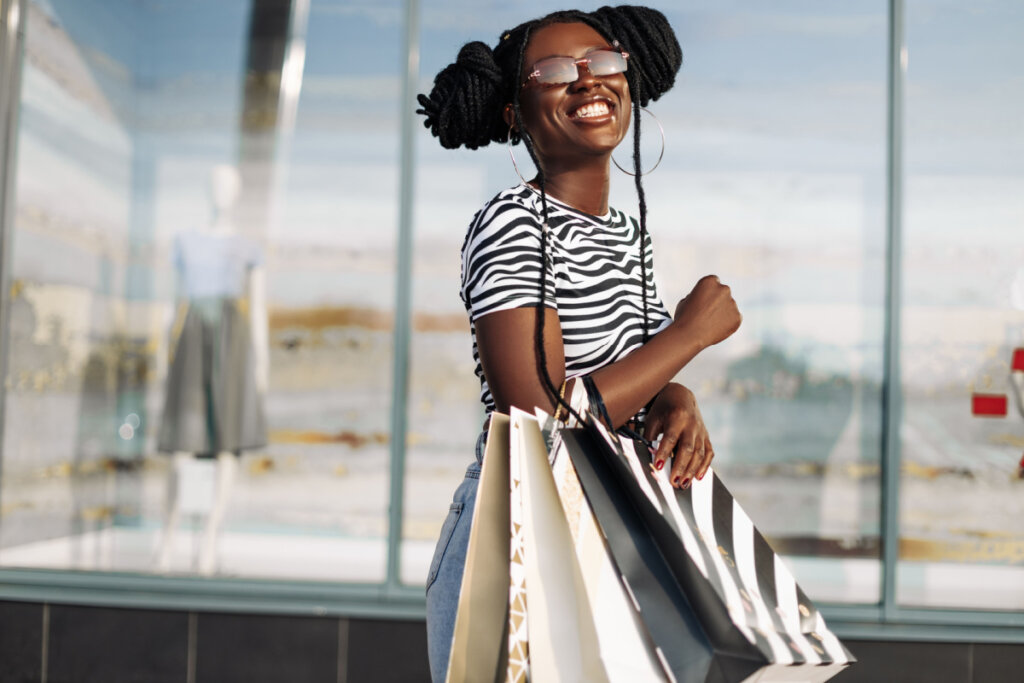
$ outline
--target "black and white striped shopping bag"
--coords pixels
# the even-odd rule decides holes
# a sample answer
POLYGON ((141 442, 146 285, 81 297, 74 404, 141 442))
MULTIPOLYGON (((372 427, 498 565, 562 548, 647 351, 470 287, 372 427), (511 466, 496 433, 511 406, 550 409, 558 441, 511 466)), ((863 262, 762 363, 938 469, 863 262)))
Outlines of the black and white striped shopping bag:
POLYGON ((655 642, 667 661, 667 677, 680 681, 825 681, 855 661, 754 525, 712 470, 685 492, 670 487, 666 471, 653 470, 646 446, 610 432, 590 417, 585 429, 562 429, 555 447, 566 448, 628 592, 655 642))

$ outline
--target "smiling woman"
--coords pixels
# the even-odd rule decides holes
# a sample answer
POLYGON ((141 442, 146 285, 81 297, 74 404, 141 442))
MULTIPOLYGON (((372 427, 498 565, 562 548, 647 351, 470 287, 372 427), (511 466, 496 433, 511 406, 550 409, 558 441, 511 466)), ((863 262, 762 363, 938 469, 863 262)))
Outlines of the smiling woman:
MULTIPOLYGON (((591 27, 580 23, 562 23, 545 26, 534 33, 524 56, 524 63, 534 66, 520 93, 522 122, 529 132, 535 152, 547 162, 544 168, 552 194, 558 197, 558 190, 549 183, 567 177, 563 169, 585 167, 585 157, 608 155, 626 135, 630 120, 631 99, 626 79, 627 60, 620 52, 614 51, 608 41, 591 27), (590 69, 591 55, 598 55, 599 62, 612 62, 603 69, 590 69), (611 55, 618 58, 615 62, 602 55, 611 55)), ((582 208, 599 216, 607 210, 607 198, 584 191, 583 196, 603 204, 582 208)), ((504 108, 503 119, 515 130, 519 129, 515 119, 515 107, 510 103, 504 108)), ((603 174, 607 184, 608 167, 597 164, 592 169, 603 174)))
MULTIPOLYGON (((476 148, 493 142, 515 144, 522 141, 539 172, 533 179, 496 195, 472 219, 462 250, 462 298, 470 319, 474 357, 485 410, 507 412, 510 407, 554 409, 568 382, 588 375, 602 395, 615 427, 642 429, 647 440, 661 437, 653 462, 660 470, 671 460, 672 484, 684 488, 706 472, 714 453, 692 392, 670 380, 703 349, 732 335, 741 321, 729 289, 711 275, 701 279, 670 316, 654 285, 652 248, 647 232, 637 124, 633 130, 633 167, 639 202, 639 221, 609 206, 611 152, 625 139, 641 108, 671 88, 683 57, 672 28, 660 11, 629 6, 585 12, 557 12, 502 33, 495 49, 476 41, 463 46, 456 61, 438 73, 431 94, 419 96, 426 125, 445 148, 476 148)), ((482 456, 481 447, 455 496, 427 577, 427 623, 432 676, 444 680, 482 456)))

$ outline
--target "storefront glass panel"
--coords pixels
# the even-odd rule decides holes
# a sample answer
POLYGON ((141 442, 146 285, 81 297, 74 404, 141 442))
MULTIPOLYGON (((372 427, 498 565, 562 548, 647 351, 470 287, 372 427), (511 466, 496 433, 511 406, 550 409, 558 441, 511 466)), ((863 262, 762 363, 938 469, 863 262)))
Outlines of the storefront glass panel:
POLYGON ((29 2, 12 248, 0 530, 0 565, 19 567, 343 581, 381 581, 385 577, 398 151, 397 143, 402 17, 398 3, 294 2, 51 2, 29 2))
POLYGON ((1024 82, 1021 77, 1024 49, 1017 37, 1024 18, 1020 4, 1008 0, 977 5, 911 1, 906 4, 905 179, 901 366, 903 399, 900 542, 896 598, 900 605, 1013 610, 1024 608, 1024 406, 1024 184, 1024 82))
MULTIPOLYGON (((677 31, 685 60, 674 89, 650 107, 666 130, 666 153, 660 167, 645 180, 659 291, 671 310, 701 276, 714 272, 732 287, 745 319, 739 334, 692 362, 677 378, 696 392, 716 450, 716 468, 761 529, 791 561, 798 578, 815 599, 867 603, 879 600, 879 482, 884 290, 887 5, 878 1, 854 10, 804 2, 779 4, 689 2, 661 7, 677 31)), ((472 214, 498 191, 519 183, 504 144, 473 151, 444 149, 422 128, 417 143, 415 311, 413 344, 405 528, 409 556, 402 578, 421 583, 450 497, 471 457, 482 418, 464 311, 459 297, 459 250, 472 214)), ((477 11, 478 5, 424 2, 420 92, 429 90, 433 76, 471 39, 495 44, 501 31, 551 9, 539 3, 477 11)), ((612 169, 612 205, 635 214, 637 201, 631 178, 612 169)), ((657 130, 645 115, 643 156, 652 163, 659 150, 657 130)), ((515 149, 524 176, 534 172, 521 145, 515 149)))

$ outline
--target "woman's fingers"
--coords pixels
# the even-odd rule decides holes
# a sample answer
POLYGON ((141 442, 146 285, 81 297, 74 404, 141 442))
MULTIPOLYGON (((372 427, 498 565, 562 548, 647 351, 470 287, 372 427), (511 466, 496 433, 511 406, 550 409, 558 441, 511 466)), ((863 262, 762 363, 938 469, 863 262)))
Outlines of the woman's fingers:
POLYGON ((710 439, 702 429, 700 434, 687 445, 685 442, 680 442, 676 450, 669 482, 674 486, 682 489, 689 488, 694 480, 701 480, 706 475, 714 456, 714 452, 710 439))
POLYGON ((709 439, 705 438, 704 453, 704 458, 695 478, 701 481, 706 474, 714 456, 714 453, 712 445, 709 439))
POLYGON ((667 462, 672 459, 676 449, 679 438, 679 430, 669 426, 667 431, 663 433, 655 456, 654 463, 656 469, 661 470, 667 462))
MULTIPOLYGON (((660 415, 654 411, 650 411, 644 424, 642 435, 646 440, 653 442, 661 432, 662 428, 662 420, 660 415)), ((664 455, 665 447, 663 439, 654 458, 654 465, 660 470, 659 463, 663 466, 666 456, 664 455)))
POLYGON ((654 457, 654 467, 661 471, 670 459, 672 463, 668 476, 670 483, 675 487, 688 488, 695 478, 701 478, 706 474, 714 454, 706 427, 692 393, 681 385, 670 383, 659 394, 648 413, 644 428, 644 437, 652 440, 661 432, 661 440, 654 457))
POLYGON ((703 450, 704 438, 697 439, 694 429, 685 430, 675 449, 673 463, 669 481, 674 486, 682 488, 688 487, 699 464, 703 459, 703 450))

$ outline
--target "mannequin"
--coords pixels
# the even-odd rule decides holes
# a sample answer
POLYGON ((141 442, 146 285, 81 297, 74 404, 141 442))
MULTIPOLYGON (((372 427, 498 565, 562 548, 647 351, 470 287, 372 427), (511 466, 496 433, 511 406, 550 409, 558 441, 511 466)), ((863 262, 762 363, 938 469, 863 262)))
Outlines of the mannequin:
POLYGON ((168 375, 166 400, 158 445, 160 451, 173 453, 172 473, 169 479, 164 526, 155 563, 161 572, 171 568, 176 533, 181 517, 185 469, 197 458, 216 460, 213 502, 206 520, 198 561, 198 573, 208 576, 216 571, 218 538, 237 473, 241 451, 266 446, 266 430, 263 407, 268 381, 269 357, 263 262, 260 247, 237 233, 231 217, 242 187, 238 169, 224 164, 213 167, 210 180, 212 219, 204 231, 183 232, 176 236, 174 261, 176 270, 179 305, 171 333, 174 355, 168 375))

